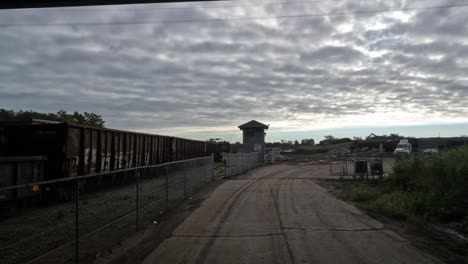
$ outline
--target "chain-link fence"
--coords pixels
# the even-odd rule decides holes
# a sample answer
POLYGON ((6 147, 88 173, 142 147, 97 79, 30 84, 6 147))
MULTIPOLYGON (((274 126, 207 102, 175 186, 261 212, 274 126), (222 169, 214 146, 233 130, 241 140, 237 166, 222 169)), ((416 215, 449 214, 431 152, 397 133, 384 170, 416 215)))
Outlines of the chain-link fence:
POLYGON ((225 156, 226 166, 226 172, 225 170, 226 177, 228 177, 240 174, 256 166, 263 164, 263 156, 258 152, 251 153, 233 154, 228 154, 225 156))
POLYGON ((62 179, 0 188, 0 196, 6 198, 2 203, 0 223, 0 263, 89 263, 121 242, 128 236, 146 225, 159 221, 163 214, 189 197, 205 183, 213 179, 213 156, 142 167, 77 177, 72 179, 62 179))
POLYGON ((330 157, 330 176, 337 176, 343 178, 370 178, 381 177, 388 173, 392 172, 396 159, 391 153, 376 154, 362 153, 356 154, 330 157))

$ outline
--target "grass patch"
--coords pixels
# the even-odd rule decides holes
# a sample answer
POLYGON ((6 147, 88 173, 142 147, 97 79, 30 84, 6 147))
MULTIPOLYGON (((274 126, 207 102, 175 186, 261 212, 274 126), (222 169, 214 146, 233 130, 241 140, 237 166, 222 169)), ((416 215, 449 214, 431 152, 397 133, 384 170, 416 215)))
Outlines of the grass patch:
POLYGON ((348 200, 350 200, 354 202, 368 202, 377 199, 380 195, 378 191, 374 188, 367 186, 363 184, 359 184, 354 186, 347 191, 346 191, 341 195, 343 199, 348 200))
POLYGON ((369 202, 368 207, 370 209, 384 214, 390 216, 404 219, 413 218, 418 218, 415 216, 423 216, 427 208, 427 203, 425 195, 421 193, 412 193, 400 191, 393 191, 395 192, 386 193, 382 194, 375 200, 369 202))

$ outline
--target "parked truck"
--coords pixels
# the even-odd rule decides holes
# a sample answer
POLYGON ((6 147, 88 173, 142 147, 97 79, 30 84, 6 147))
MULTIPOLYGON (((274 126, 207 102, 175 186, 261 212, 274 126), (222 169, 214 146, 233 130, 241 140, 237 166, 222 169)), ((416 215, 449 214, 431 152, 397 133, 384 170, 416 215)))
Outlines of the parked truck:
POLYGON ((411 155, 412 151, 413 151, 412 146, 408 139, 401 139, 396 148, 394 151, 394 155, 397 156, 407 156, 411 155))

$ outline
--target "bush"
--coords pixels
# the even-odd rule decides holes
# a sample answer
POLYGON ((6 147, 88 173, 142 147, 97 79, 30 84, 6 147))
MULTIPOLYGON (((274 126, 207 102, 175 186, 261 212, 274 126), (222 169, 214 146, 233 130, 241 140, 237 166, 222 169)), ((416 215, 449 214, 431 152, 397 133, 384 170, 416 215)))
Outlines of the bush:
POLYGON ((398 162, 392 174, 381 185, 375 186, 362 184, 352 185, 350 189, 345 190, 341 196, 345 199, 364 203, 368 209, 391 216, 419 222, 428 220, 447 221, 461 221, 464 232, 468 233, 468 146, 440 153, 436 156, 416 157, 398 162))
POLYGON ((353 142, 353 140, 349 138, 328 138, 319 142, 319 145, 331 145, 344 143, 353 142))
POLYGON ((366 202, 374 200, 378 197, 379 197, 380 193, 376 190, 369 187, 362 185, 360 185, 350 190, 352 191, 348 192, 350 193, 347 193, 345 198, 355 202, 366 202))
MULTIPOLYGON (((407 199, 414 199, 419 198, 413 203, 417 204, 423 200, 425 204, 423 207, 425 211, 417 210, 411 210, 407 212, 422 214, 442 220, 449 220, 462 218, 467 215, 468 189, 468 147, 461 148, 444 152, 437 156, 425 157, 417 157, 399 162, 394 169, 394 173, 386 180, 390 187, 400 191, 395 196, 383 197, 380 205, 385 206, 384 199, 392 199, 385 202, 388 203, 407 202, 407 199)), ((405 207, 405 213, 407 204, 401 206, 405 207)), ((375 203, 374 207, 379 205, 375 203)))

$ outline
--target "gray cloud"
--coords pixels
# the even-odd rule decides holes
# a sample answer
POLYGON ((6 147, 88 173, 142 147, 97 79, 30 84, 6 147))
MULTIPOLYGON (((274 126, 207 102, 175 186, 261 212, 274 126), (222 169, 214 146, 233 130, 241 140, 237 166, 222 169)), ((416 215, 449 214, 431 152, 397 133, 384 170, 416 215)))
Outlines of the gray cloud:
MULTIPOLYGON (((27 27, 3 27, 0 32, 0 105, 6 108, 46 111, 69 110, 92 111, 103 115, 111 127, 142 130, 179 128, 188 132, 205 127, 232 127, 253 118, 267 122, 282 124, 285 119, 294 124, 329 122, 340 124, 341 120, 371 113, 390 113, 397 110, 407 114, 397 121, 415 122, 411 116, 424 115, 427 119, 445 117, 455 121, 466 120, 468 88, 465 69, 468 65, 468 19, 462 8, 365 15, 212 22, 105 26, 27 27)), ((32 23, 152 21, 183 19, 207 19, 227 17, 276 15, 385 9, 409 5, 401 1, 376 3, 348 1, 332 3, 286 5, 282 8, 277 6, 210 9, 192 8, 180 10, 125 10, 121 7, 113 7, 113 12, 69 12, 62 10, 1 11, 0 23, 32 23)))

